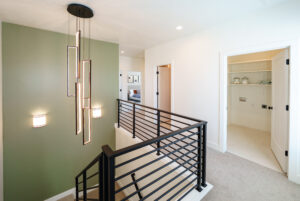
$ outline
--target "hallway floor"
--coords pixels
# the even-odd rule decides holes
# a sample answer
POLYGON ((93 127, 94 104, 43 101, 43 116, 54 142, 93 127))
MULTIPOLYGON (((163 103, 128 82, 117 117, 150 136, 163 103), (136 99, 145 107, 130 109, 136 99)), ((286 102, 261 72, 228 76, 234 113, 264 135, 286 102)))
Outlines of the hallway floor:
POLYGON ((222 153, 208 148, 207 163, 207 181, 215 187, 206 195, 202 201, 293 201, 300 200, 300 186, 289 181, 285 175, 277 171, 275 171, 239 157, 230 153, 222 153))
POLYGON ((258 130, 240 126, 234 125, 230 125, 228 128, 228 140, 227 138, 228 146, 228 152, 232 153, 246 159, 259 164, 266 167, 279 172, 283 172, 282 171, 271 149, 270 142, 271 144, 271 138, 270 133, 258 130))

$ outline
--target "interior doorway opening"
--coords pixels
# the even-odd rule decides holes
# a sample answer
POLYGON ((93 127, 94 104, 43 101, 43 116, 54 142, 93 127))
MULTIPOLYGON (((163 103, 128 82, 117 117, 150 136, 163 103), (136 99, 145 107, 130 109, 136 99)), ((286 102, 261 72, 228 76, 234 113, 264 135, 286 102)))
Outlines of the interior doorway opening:
POLYGON ((280 172, 287 172, 288 152, 288 144, 289 132, 288 128, 289 116, 289 48, 274 50, 241 55, 237 55, 228 57, 228 66, 227 113, 227 150, 232 153, 257 163, 264 166, 280 172))
POLYGON ((171 64, 165 64, 167 65, 163 65, 157 66, 157 72, 156 70, 157 80, 157 87, 156 92, 157 104, 157 108, 170 112, 171 112, 171 107, 172 109, 171 102, 171 64))

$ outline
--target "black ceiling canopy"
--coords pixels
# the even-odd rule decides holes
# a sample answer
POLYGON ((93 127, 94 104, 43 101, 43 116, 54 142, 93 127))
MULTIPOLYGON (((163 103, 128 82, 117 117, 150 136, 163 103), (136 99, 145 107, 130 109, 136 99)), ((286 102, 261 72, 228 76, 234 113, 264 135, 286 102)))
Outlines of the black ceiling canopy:
POLYGON ((93 13, 92 9, 84 5, 80 4, 72 3, 74 4, 69 4, 67 10, 69 13, 75 16, 82 18, 89 18, 93 17, 93 13))

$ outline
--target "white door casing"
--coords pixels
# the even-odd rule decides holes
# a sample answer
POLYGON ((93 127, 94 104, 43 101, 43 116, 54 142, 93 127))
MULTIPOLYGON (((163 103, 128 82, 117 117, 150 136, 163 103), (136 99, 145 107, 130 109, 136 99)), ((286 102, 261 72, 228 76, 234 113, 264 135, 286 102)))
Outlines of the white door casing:
POLYGON ((160 109, 165 110, 171 112, 171 71, 170 67, 158 67, 158 73, 159 71, 158 78, 158 87, 157 91, 159 92, 158 99, 158 105, 160 109))
POLYGON ((289 65, 287 65, 286 61, 289 57, 289 53, 288 49, 284 49, 284 50, 276 55, 272 60, 272 108, 273 106, 272 115, 271 142, 271 148, 275 155, 283 171, 287 173, 287 156, 285 155, 285 151, 288 150, 288 136, 289 130, 288 126, 289 122, 289 112, 287 108, 286 108, 289 104, 289 65))

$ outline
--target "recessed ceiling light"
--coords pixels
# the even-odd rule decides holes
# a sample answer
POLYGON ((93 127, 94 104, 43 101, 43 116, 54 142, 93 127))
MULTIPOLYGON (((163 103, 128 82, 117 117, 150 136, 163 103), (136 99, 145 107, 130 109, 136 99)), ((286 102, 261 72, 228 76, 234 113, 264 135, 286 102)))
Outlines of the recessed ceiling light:
POLYGON ((126 52, 122 50, 121 49, 121 54, 124 54, 126 52))
POLYGON ((176 27, 176 30, 182 30, 184 28, 180 25, 176 27))

